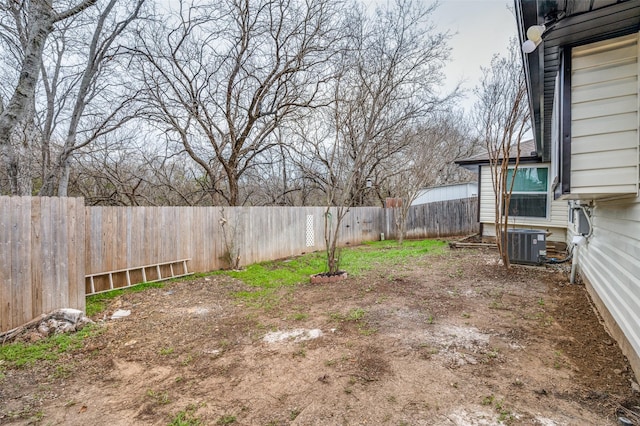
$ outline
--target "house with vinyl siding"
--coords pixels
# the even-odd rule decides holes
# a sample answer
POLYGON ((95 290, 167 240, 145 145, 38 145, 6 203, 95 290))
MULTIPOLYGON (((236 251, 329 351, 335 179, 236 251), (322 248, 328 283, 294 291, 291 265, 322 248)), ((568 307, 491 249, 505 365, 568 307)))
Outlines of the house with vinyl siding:
MULTIPOLYGON (((544 231, 547 235, 547 241, 556 242, 564 244, 567 238, 567 200, 554 200, 551 189, 552 183, 549 178, 551 162, 540 163, 533 139, 519 143, 521 152, 509 208, 509 228, 534 229, 544 231)), ((496 195, 493 188, 491 167, 489 161, 489 156, 487 152, 462 160, 455 161, 458 165, 472 170, 478 174, 479 213, 478 218, 481 236, 490 239, 496 237, 495 222, 496 195)), ((516 148, 512 147, 513 158, 510 159, 510 169, 514 170, 516 148)), ((509 176, 513 176, 512 171, 509 176)))
POLYGON ((619 344, 640 379, 640 200, 638 191, 640 182, 639 99, 640 0, 600 0, 596 1, 568 0, 514 0, 520 42, 533 41, 528 45, 536 49, 523 55, 532 115, 534 139, 541 162, 549 164, 549 177, 555 200, 567 200, 570 206, 567 217, 567 242, 578 244, 573 261, 609 331, 619 344), (544 24, 541 40, 527 30, 544 24))

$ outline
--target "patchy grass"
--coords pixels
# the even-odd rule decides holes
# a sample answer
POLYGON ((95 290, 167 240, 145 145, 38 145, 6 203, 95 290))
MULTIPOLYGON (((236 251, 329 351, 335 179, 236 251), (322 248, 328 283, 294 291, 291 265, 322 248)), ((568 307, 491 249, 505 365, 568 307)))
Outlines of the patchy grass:
POLYGON ((187 276, 179 277, 158 282, 141 283, 128 287, 114 290, 103 293, 93 295, 86 297, 86 313, 88 317, 101 313, 106 309, 108 301, 124 294, 141 292, 151 288, 163 288, 167 283, 191 281, 204 277, 213 275, 217 272, 206 272, 204 273, 195 273, 187 276))
POLYGON ((421 257, 427 254, 442 254, 445 252, 446 242, 434 240, 413 240, 405 241, 401 246, 394 240, 366 242, 361 246, 344 249, 342 259, 343 269, 347 270, 351 275, 358 275, 373 268, 377 265, 393 264, 402 263, 406 261, 421 257))
POLYGON ((263 262, 247 266, 246 269, 239 271, 221 271, 220 273, 239 279, 251 286, 263 289, 273 289, 285 286, 292 286, 307 280, 310 275, 316 274, 322 272, 325 268, 325 257, 323 252, 316 252, 293 258, 284 260, 263 262))
POLYGON ((154 400, 157 404, 161 405, 165 405, 170 403, 171 401, 167 391, 163 391, 165 392, 158 392, 151 389, 149 389, 146 394, 150 399, 154 400))
POLYGON ((162 288, 166 285, 166 281, 161 282, 145 283, 122 289, 119 289, 108 292, 93 295, 86 297, 86 315, 90 317, 100 313, 106 309, 108 301, 124 294, 144 291, 150 288, 162 288))
POLYGON ((168 425, 171 426, 193 426, 200 425, 202 424, 200 420, 196 418, 197 419, 194 419, 188 418, 184 412, 180 412, 176 414, 176 415, 171 421, 168 425))
POLYGON ((347 319, 353 321, 358 321, 364 318, 366 312, 364 309, 360 308, 355 308, 357 309, 352 309, 347 315, 347 319))
MULTIPOLYGON (((292 286, 307 281, 311 275, 326 271, 326 257, 324 252, 316 252, 293 258, 284 260, 264 262, 251 265, 240 271, 219 271, 215 274, 224 274, 238 279, 255 288, 253 291, 241 291, 233 294, 237 297, 251 302, 270 305, 268 300, 275 290, 282 287, 292 286)), ((348 271, 352 275, 357 276, 381 264, 396 264, 428 254, 443 254, 446 242, 433 240, 424 240, 406 241, 401 247, 396 241, 388 240, 387 241, 369 242, 357 247, 344 248, 342 252, 341 269, 348 271)))
MULTIPOLYGON (((255 288, 253 291, 242 291, 234 293, 235 296, 252 304, 268 308, 276 302, 271 299, 275 290, 282 287, 290 287, 308 280, 309 276, 326 271, 326 253, 322 251, 283 260, 271 261, 253 264, 240 271, 220 271, 201 273, 160 282, 146 283, 89 296, 86 300, 86 312, 89 317, 99 314, 107 308, 109 301, 124 294, 144 291, 150 288, 163 288, 168 282, 181 281, 189 281, 212 275, 226 275, 238 279, 255 288)), ((443 254, 446 242, 433 240, 406 240, 401 247, 394 239, 385 241, 367 242, 360 246, 342 248, 342 269, 356 276, 381 264, 394 264, 429 254, 443 254)))
POLYGON ((195 414, 197 407, 193 405, 189 405, 186 409, 179 412, 172 418, 168 426, 199 426, 203 424, 199 418, 195 416, 195 414))
POLYGON ((83 346, 85 339, 101 332, 97 326, 89 324, 79 331, 75 333, 67 334, 57 334, 34 343, 17 342, 0 346, 0 360, 8 365, 16 367, 22 367, 31 365, 38 361, 54 361, 58 360, 61 354, 79 349, 83 346))
POLYGON ((236 422, 236 417, 232 415, 224 415, 218 419, 216 423, 216 425, 228 425, 232 424, 236 422))

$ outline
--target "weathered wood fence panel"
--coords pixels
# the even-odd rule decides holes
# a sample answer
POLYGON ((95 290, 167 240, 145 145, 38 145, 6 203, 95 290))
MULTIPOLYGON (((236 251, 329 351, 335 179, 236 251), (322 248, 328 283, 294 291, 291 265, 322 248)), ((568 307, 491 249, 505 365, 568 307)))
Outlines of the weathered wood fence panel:
MULTIPOLYGON (((406 227, 406 238, 429 238, 471 234, 479 232, 479 224, 477 220, 478 204, 478 197, 464 199, 443 201, 413 206, 408 211, 406 227)), ((387 209, 387 231, 391 238, 396 238, 395 221, 395 214, 394 209, 387 209)))
POLYGON ((4 331, 17 327, 42 314, 60 308, 67 307, 84 310, 85 306, 84 277, 85 271, 83 248, 85 233, 84 199, 79 198, 19 197, 0 197, 0 331, 4 331))
MULTIPOLYGON (((204 272, 226 267, 225 253, 230 244, 238 248, 241 265, 281 258, 324 249, 325 207, 179 207, 84 207, 82 198, 0 197, 0 330, 6 330, 20 325, 44 313, 63 307, 84 309, 86 290, 91 286, 85 275, 101 273, 188 259, 189 272, 204 272), (223 216, 225 221, 226 239, 223 231, 223 216)), ((441 237, 477 232, 477 198, 436 203, 412 207, 408 215, 407 238, 441 237)), ((350 208, 342 224, 340 245, 356 245, 364 241, 378 240, 382 232, 389 238, 395 238, 394 210, 375 207, 350 208)), ((127 284, 127 273, 118 273, 94 278, 95 291, 110 289, 110 278, 116 288, 127 284)), ((148 273, 153 274, 160 268, 162 277, 171 276, 171 265, 149 268, 148 273)), ((135 283, 143 281, 143 271, 129 271, 129 282, 135 283)), ((332 209, 330 223, 335 224, 336 210, 332 209)))
MULTIPOLYGON (((237 248, 242 265, 324 249, 324 221, 325 207, 209 207, 86 207, 86 219, 85 262, 87 275, 189 258, 189 271, 203 272, 228 267, 225 254, 231 246, 237 248)), ((340 243, 355 245, 367 240, 376 240, 384 223, 383 209, 373 207, 350 209, 342 224, 340 243)), ((107 277, 95 278, 96 291, 108 289, 107 277)), ((125 277, 121 273, 115 286, 121 286, 125 277)), ((334 221, 336 213, 334 209, 332 215, 334 221)))

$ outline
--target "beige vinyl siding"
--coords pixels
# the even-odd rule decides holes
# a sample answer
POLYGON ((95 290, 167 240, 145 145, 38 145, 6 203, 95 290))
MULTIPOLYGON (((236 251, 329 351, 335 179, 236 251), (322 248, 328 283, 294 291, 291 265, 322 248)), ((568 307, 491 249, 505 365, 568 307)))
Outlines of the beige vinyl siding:
POLYGON ((479 170, 480 192, 480 203, 479 207, 480 211, 480 223, 493 223, 495 219, 494 213, 495 209, 495 197, 492 184, 490 166, 486 165, 487 166, 480 166, 479 170))
POLYGON ((591 285, 623 333, 636 354, 640 354, 640 282, 640 199, 636 198, 630 201, 596 201, 592 217, 593 233, 587 244, 579 250, 579 270, 591 285))
MULTIPOLYGON (((566 240, 566 230, 568 218, 568 205, 566 200, 553 200, 553 196, 548 193, 548 199, 549 213, 547 218, 535 218, 513 217, 509 217, 509 224, 516 227, 548 230, 552 233, 548 240, 552 241, 563 242, 566 240)), ((495 224, 495 196, 491 180, 491 171, 488 165, 480 166, 480 180, 481 184, 480 193, 480 222, 484 224, 483 229, 483 235, 491 237, 495 235, 494 222, 495 224)), ((535 167, 550 167, 550 163, 535 164, 535 167)), ((519 167, 526 167, 524 164, 519 167)))
POLYGON ((572 52, 571 103, 571 198, 601 198, 622 195, 638 195, 638 153, 639 149, 638 126, 638 33, 627 36, 574 48, 572 52))

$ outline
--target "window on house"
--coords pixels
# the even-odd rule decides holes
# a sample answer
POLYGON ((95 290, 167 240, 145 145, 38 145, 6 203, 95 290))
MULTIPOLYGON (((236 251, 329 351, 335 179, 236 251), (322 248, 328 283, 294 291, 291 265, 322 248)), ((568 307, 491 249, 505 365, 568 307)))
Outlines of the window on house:
MULTIPOLYGON (((547 194, 548 186, 548 167, 521 167, 516 170, 514 184, 509 206, 509 216, 516 217, 532 217, 543 218, 547 217, 547 208, 548 198, 547 194)), ((514 178, 513 169, 509 169, 507 177, 507 189, 514 178)))

